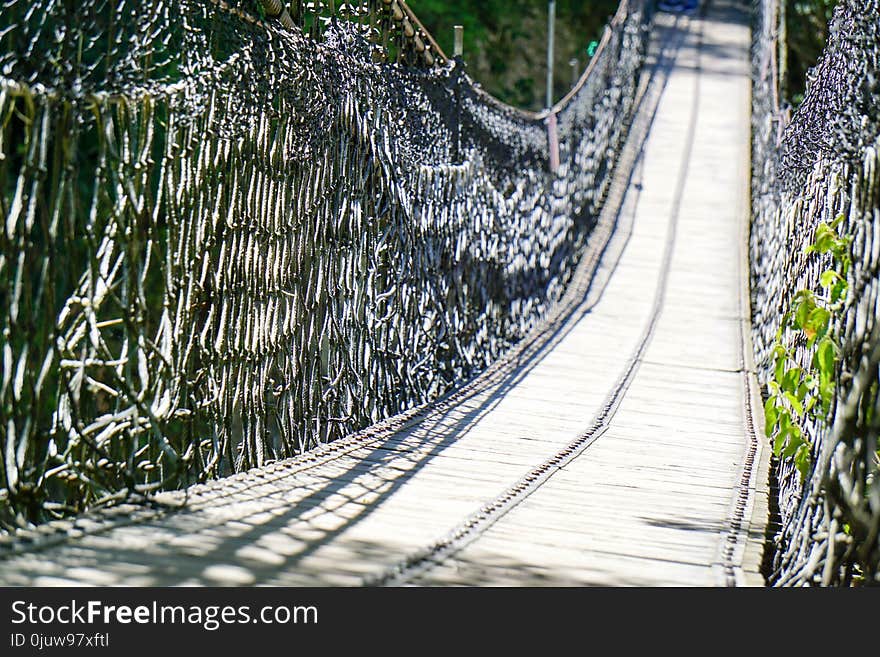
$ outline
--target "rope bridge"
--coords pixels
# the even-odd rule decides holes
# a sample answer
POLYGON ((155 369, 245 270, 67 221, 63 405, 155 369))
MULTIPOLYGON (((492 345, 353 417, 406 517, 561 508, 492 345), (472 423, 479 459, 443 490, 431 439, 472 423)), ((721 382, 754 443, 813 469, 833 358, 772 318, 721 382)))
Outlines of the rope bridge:
POLYGON ((0 304, 4 337, 0 417, 3 428, 0 521, 7 530, 141 494, 243 470, 303 452, 409 408, 424 406, 483 369, 532 328, 561 295, 596 220, 624 132, 645 47, 647 12, 641 0, 624 0, 578 85, 559 105, 539 115, 518 111, 485 94, 456 61, 450 61, 396 13, 404 3, 345 3, 330 20, 295 3, 279 22, 276 3, 212 0, 37 2, 7 0, 0 12, 0 162, 0 304))
MULTIPOLYGON (((9 532, 6 580, 25 584, 101 558, 108 545, 164 582, 450 582, 548 582, 564 575, 592 582, 739 581, 765 528, 754 501, 762 494, 760 426, 748 341, 735 333, 750 328, 773 452, 780 522, 764 573, 774 585, 873 583, 880 577, 878 456, 880 148, 877 0, 842 0, 803 103, 793 114, 780 99, 779 0, 756 0, 752 33, 751 322, 737 291, 738 260, 728 252, 737 230, 742 112, 732 99, 744 96, 747 32, 741 6, 720 0, 698 18, 653 19, 649 2, 623 0, 577 86, 556 106, 537 114, 511 108, 481 91, 459 60, 447 57, 402 0, 315 3, 245 0, 95 0, 76 2, 5 0, 0 7, 0 304, 4 333, 0 389, 0 525, 9 532), (81 511, 234 473, 234 477, 194 488, 187 511, 166 516, 166 506, 123 505, 89 516, 81 511), (566 370, 565 390, 576 389, 568 417, 516 416, 517 398, 539 406, 551 382, 566 370), (80 547, 58 547, 49 561, 29 555, 31 539, 48 549, 84 530, 80 547), (551 526, 560 544, 549 546, 527 530, 537 521, 551 526), (568 353, 606 361, 583 374, 566 361, 568 353), (594 533, 610 511, 627 536, 594 533), (530 439, 504 433, 512 418, 529 422, 530 439), (603 570, 609 545, 626 546, 616 566, 603 570), (652 26, 654 70, 642 71, 652 26), (356 570, 336 581, 329 565, 356 570), (184 558, 199 549, 205 563, 184 558)), ((110 566, 83 579, 125 582, 130 572, 110 566)))

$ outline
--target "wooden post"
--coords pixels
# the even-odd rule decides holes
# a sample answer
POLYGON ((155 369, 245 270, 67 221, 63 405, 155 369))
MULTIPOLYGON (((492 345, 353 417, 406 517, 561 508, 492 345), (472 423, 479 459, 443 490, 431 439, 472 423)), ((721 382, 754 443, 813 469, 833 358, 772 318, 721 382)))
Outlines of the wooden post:
POLYGON ((454 42, 453 57, 461 57, 463 54, 463 25, 454 25, 454 42))
POLYGON ((786 99, 788 92, 788 57, 786 1, 778 2, 777 44, 778 50, 778 92, 781 100, 786 99))
POLYGON ((573 58, 569 60, 569 64, 571 68, 571 85, 573 89, 575 87, 580 77, 579 72, 579 62, 577 58, 573 58))
POLYGON ((551 111, 547 117, 546 122, 548 133, 549 168, 552 173, 556 173, 559 167, 559 149, 557 117, 555 112, 551 111))
POLYGON ((547 77, 546 100, 546 108, 552 107, 553 103, 554 46, 555 32, 555 21, 556 5, 555 0, 549 0, 548 13, 548 32, 547 55, 547 77))

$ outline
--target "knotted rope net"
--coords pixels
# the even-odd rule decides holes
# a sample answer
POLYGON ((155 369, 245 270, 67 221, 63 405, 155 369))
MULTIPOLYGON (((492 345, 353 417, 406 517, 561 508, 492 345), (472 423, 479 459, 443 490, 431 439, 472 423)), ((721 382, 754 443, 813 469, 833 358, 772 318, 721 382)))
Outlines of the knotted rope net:
MULTIPOLYGON (((834 15, 826 49, 810 75, 804 101, 792 116, 777 97, 778 0, 758 1, 754 36, 753 173, 753 212, 751 242, 754 343, 762 381, 773 380, 773 351, 785 314, 792 310, 798 290, 810 290, 821 299, 829 294, 821 275, 833 265, 831 255, 804 252, 815 240, 818 226, 844 216, 836 231, 850 238, 848 287, 843 307, 832 315, 829 332, 837 346, 834 399, 827 416, 807 423, 812 466, 803 478, 790 459, 782 458, 777 467, 781 523, 769 580, 776 585, 831 585, 880 582, 880 477, 878 456, 880 357, 880 19, 880 4, 875 0, 842 0, 834 15)), ((782 341, 793 349, 801 369, 813 368, 815 351, 799 333, 783 326, 782 341)))
POLYGON ((406 34, 406 24, 393 16, 399 2, 356 2, 303 17, 304 3, 290 3, 287 27, 255 0, 1 0, 0 15, 0 317, 3 335, 0 392, 0 524, 8 529, 115 500, 242 470, 294 455, 436 398, 475 375, 528 332, 562 293, 597 216, 625 130, 646 41, 643 1, 624 0, 586 74, 570 98, 547 116, 523 113, 488 97, 463 69, 406 34))

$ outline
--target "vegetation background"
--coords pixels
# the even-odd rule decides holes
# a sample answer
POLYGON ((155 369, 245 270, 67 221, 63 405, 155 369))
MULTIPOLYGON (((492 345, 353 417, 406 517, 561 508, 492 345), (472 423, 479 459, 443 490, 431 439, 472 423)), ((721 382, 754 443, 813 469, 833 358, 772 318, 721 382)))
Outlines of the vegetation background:
MULTIPOLYGON (((453 26, 460 23, 464 28, 464 57, 468 73, 490 93, 510 104, 527 109, 537 110, 545 105, 547 36, 548 30, 548 0, 411 0, 410 6, 448 55, 453 53, 453 26)), ((572 87, 572 71, 569 61, 575 57, 578 61, 577 73, 584 69, 589 59, 588 51, 591 42, 598 41, 606 24, 617 9, 618 0, 556 0, 556 35, 554 89, 554 101, 560 98, 572 87)))
POLYGON ((789 0, 783 6, 784 14, 782 20, 785 37, 786 51, 783 56, 785 63, 782 67, 781 93, 784 99, 794 106, 798 106, 803 99, 809 69, 814 66, 825 45, 828 35, 829 22, 839 0, 789 0))

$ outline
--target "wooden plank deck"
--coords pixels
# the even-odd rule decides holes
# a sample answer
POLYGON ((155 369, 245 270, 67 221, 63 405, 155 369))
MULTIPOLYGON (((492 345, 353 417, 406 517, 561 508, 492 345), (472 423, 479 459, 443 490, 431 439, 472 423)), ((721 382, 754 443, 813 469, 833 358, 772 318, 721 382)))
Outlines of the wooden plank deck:
POLYGON ((125 508, 80 520, 62 531, 47 529, 39 550, 25 550, 0 562, 0 584, 11 585, 93 584, 136 585, 354 585, 376 583, 438 585, 700 585, 761 583, 757 571, 763 532, 762 437, 750 431, 749 407, 756 393, 744 339, 748 305, 743 290, 743 230, 747 215, 749 119, 748 27, 745 12, 729 1, 718 0, 705 18, 658 17, 658 37, 679 39, 673 58, 663 63, 663 86, 651 111, 654 120, 621 206, 619 220, 585 299, 543 350, 451 404, 443 405, 402 429, 321 449, 315 453, 197 488, 181 512, 125 508), (517 483, 546 461, 552 466, 526 487, 517 483), (560 466, 553 458, 574 443, 581 452, 560 466), (497 502, 500 511, 479 513, 497 502))

